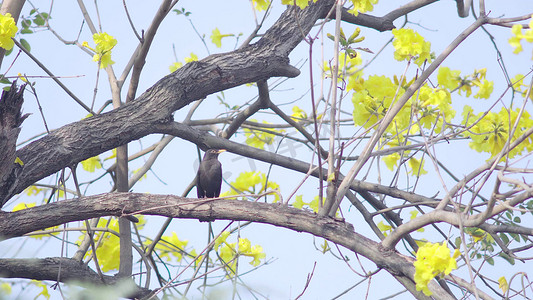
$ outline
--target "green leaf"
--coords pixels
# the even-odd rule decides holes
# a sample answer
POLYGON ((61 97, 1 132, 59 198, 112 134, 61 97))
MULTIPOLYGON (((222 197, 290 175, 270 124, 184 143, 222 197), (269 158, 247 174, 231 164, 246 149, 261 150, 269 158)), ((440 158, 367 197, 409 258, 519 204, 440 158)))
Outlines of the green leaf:
POLYGON ((491 257, 487 255, 485 255, 485 258, 484 256, 486 262, 493 266, 494 264, 494 259, 491 257))
POLYGON ((516 264, 515 263, 515 262, 514 258, 513 258, 502 252, 498 255, 507 261, 512 265, 516 264))
POLYGON ((33 21, 36 25, 40 26, 44 26, 45 22, 45 20, 39 15, 37 15, 37 16, 33 21))
POLYGON ((187 11, 182 6, 181 10, 177 9, 172 10, 178 15, 182 15, 182 14, 187 17, 192 13, 187 11))
POLYGON ((46 21, 50 19, 49 15, 46 13, 41 13, 37 15, 33 21, 36 25, 40 26, 44 26, 46 21))
POLYGON ((34 32, 30 29, 25 28, 20 31, 22 35, 23 34, 30 34, 34 32))
POLYGON ((21 21, 21 23, 22 27, 26 29, 31 25, 32 21, 28 19, 25 19, 21 21))
POLYGON ((20 42, 23 47, 29 52, 31 52, 31 49, 30 45, 25 39, 21 39, 20 42))
POLYGON ((460 237, 456 237, 455 241, 454 242, 455 247, 459 249, 460 249, 462 242, 461 238, 460 237))
POLYGON ((512 215, 510 211, 507 211, 505 214, 506 216, 509 220, 512 219, 512 215))
POLYGON ((13 83, 7 78, 2 76, 0 78, 1 78, 0 80, 0 84, 9 84, 13 83))
POLYGON ((509 239, 507 235, 508 234, 502 233, 500 233, 499 236, 500 238, 504 243, 505 244, 507 245, 509 243, 509 239))
POLYGON ((516 216, 517 217, 514 217, 513 221, 516 223, 521 223, 521 221, 520 217, 516 216))

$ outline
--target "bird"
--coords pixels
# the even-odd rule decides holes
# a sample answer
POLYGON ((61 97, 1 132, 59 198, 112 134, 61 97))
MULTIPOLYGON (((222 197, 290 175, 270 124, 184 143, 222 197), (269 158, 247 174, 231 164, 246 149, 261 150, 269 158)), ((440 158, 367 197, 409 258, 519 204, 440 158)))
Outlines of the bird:
POLYGON ((227 150, 221 149, 208 149, 205 153, 203 158, 199 166, 197 174, 197 182, 196 180, 197 194, 198 198, 214 198, 219 197, 221 188, 222 178, 222 169, 221 164, 218 160, 218 155, 227 150))

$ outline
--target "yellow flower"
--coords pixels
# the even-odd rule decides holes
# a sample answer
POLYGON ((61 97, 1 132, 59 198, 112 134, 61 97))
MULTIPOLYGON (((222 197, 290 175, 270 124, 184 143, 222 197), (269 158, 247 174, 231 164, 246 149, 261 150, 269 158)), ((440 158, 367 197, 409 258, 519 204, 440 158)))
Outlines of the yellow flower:
MULTIPOLYGON (((246 138, 246 143, 250 146, 255 147, 263 150, 265 145, 270 145, 274 142, 275 134, 252 129, 245 128, 244 131, 246 138)), ((282 129, 278 130, 272 128, 268 130, 274 132, 283 133, 286 131, 282 129)), ((266 121, 263 121, 264 124, 270 124, 266 121)), ((257 120, 251 119, 252 122, 257 120)))
MULTIPOLYGON (((361 84, 361 89, 352 95, 352 103, 354 104, 353 117, 355 125, 364 126, 365 128, 369 128, 385 115, 390 106, 398 88, 398 86, 392 82, 390 78, 383 76, 372 75, 361 84)), ((403 89, 400 89, 399 95, 403 94, 403 89)))
MULTIPOLYGON (((100 265, 103 272, 107 272, 111 270, 118 270, 120 262, 120 239, 115 235, 108 232, 96 231, 94 235, 95 244, 100 245, 96 250, 96 254, 100 265)), ((102 218, 98 221, 97 227, 106 228, 106 227, 116 232, 119 232, 118 218, 114 218, 110 220, 102 218)), ((92 250, 89 250, 84 257, 88 257, 92 255, 92 250)), ((79 244, 85 236, 81 235, 77 242, 79 244)))
POLYGON ((94 157, 89 158, 81 162, 82 166, 84 170, 89 172, 93 172, 97 169, 101 169, 102 167, 100 160, 98 156, 94 156, 94 157))
POLYGON ((508 41, 510 45, 514 48, 513 53, 517 54, 524 50, 523 49, 521 43, 522 30, 523 26, 520 24, 515 24, 514 26, 513 24, 511 31, 514 36, 511 37, 508 41))
POLYGON ((372 11, 373 9, 373 5, 377 3, 379 1, 377 0, 351 0, 352 4, 353 4, 353 8, 350 10, 348 12, 356 16, 360 13, 364 13, 368 11, 372 11))
POLYGON ((218 28, 215 28, 212 32, 211 39, 213 44, 214 44, 219 48, 221 48, 221 42, 222 38, 226 37, 233 36, 233 34, 221 34, 218 28))
POLYGON ((393 29, 392 31, 394 38, 393 45, 395 49, 394 58, 399 61, 406 60, 410 60, 411 58, 415 58, 415 64, 421 66, 426 60, 431 63, 430 50, 430 43, 424 40, 424 38, 416 32, 411 29, 404 28, 400 29, 393 29))
POLYGON ((17 33, 18 29, 14 20, 10 13, 6 13, 5 15, 0 14, 0 47, 8 50, 12 49, 14 45, 14 41, 12 39, 15 35, 17 33))
MULTIPOLYGON (((255 194, 263 192, 267 190, 274 190, 279 189, 279 185, 273 181, 269 180, 267 183, 267 178, 265 174, 259 171, 253 172, 243 172, 239 174, 235 181, 230 184, 231 190, 223 193, 221 196, 227 196, 244 194, 248 193, 255 194), (267 186, 265 189, 265 182, 267 186)), ((279 201, 279 195, 275 193, 275 201, 273 202, 279 201)))
POLYGON ((12 291, 10 283, 5 282, 1 284, 0 285, 0 291, 5 295, 10 295, 12 291))
MULTIPOLYGON (((301 9, 303 9, 309 5, 309 0, 283 0, 281 1, 283 5, 296 5, 301 9)), ((318 0, 313 0, 313 2, 316 2, 318 0)))
POLYGON ((298 121, 302 119, 307 119, 308 116, 307 116, 306 112, 297 106, 293 106, 292 110, 293 114, 291 114, 291 117, 296 121, 298 121))
POLYGON ((522 33, 523 26, 520 24, 516 24, 512 26, 511 32, 513 36, 508 40, 509 44, 514 48, 513 53, 517 54, 521 52, 523 49, 521 44, 521 40, 523 39, 527 42, 532 43, 533 41, 533 14, 529 23, 529 29, 528 29, 524 31, 526 32, 522 33))
POLYGON ((28 196, 31 196, 39 194, 44 189, 41 189, 33 185, 32 185, 27 188, 26 189, 25 191, 28 196))
POLYGON ((378 229, 386 236, 393 231, 393 227, 391 226, 383 223, 385 222, 381 221, 377 224, 378 229))
POLYGON ((508 291, 509 287, 508 283, 505 277, 503 276, 502 276, 498 279, 499 287, 505 294, 508 291))
POLYGON ((258 266, 260 263, 260 259, 262 259, 266 257, 266 255, 263 250, 263 248, 259 245, 254 245, 246 256, 253 257, 253 260, 249 263, 254 266, 258 266))
POLYGON ((40 281, 35 280, 31 280, 31 283, 42 289, 42 291, 38 294, 36 295, 34 299, 38 299, 40 295, 44 295, 42 296, 46 299, 50 299, 51 295, 49 294, 48 287, 46 284, 40 281))
POLYGON ((184 58, 185 62, 188 63, 194 61, 198 61, 198 59, 197 55, 191 52, 189 57, 184 58))
POLYGON ((183 63, 179 62, 175 62, 169 66, 169 69, 171 73, 172 73, 183 66, 183 63))
POLYGON ((461 81, 460 75, 460 71, 458 70, 451 70, 450 68, 446 67, 440 67, 438 73, 437 77, 439 85, 447 89, 452 90, 458 87, 461 81))
POLYGON ((426 295, 429 296, 433 293, 427 287, 429 282, 436 276, 443 274, 448 275, 452 270, 457 268, 456 262, 454 257, 450 256, 450 251, 443 241, 442 245, 438 243, 434 244, 429 242, 419 247, 416 256, 416 260, 414 263, 415 269, 415 273, 414 277, 416 285, 416 290, 421 291, 426 295))
POLYGON ((472 82, 479 87, 479 89, 478 93, 473 97, 478 99, 480 99, 478 98, 489 99, 494 87, 494 83, 485 79, 484 78, 482 82, 476 81, 472 82))
POLYGON ((12 211, 14 212, 22 210, 28 208, 35 207, 36 204, 34 203, 25 203, 23 202, 16 205, 15 206, 12 211))
POLYGON ((395 152, 396 153, 393 153, 384 157, 383 156, 383 161, 384 161, 387 167, 390 171, 393 171, 395 166, 396 166, 398 161, 401 157, 400 154, 395 152))
POLYGON ((258 11, 262 11, 267 9, 270 4, 270 1, 268 0, 252 0, 252 2, 256 10, 257 9, 258 11))
MULTIPOLYGON (((471 148, 479 152, 488 152, 493 157, 502 151, 503 147, 509 138, 509 128, 510 124, 514 125, 519 114, 519 109, 512 111, 502 108, 499 113, 489 112, 467 132, 464 134, 473 140, 468 144, 471 148)), ((524 111, 518 123, 517 129, 514 132, 511 142, 523 134, 528 129, 533 127, 533 120, 528 112, 524 111)), ((509 152, 509 158, 512 158, 526 150, 527 152, 533 146, 533 142, 530 137, 509 152)), ((470 107, 466 107, 463 113, 464 118, 468 117, 467 126, 471 124, 483 116, 483 112, 475 116, 470 107)))
POLYGON ((303 201, 303 195, 297 195, 296 197, 295 195, 295 200, 291 205, 296 208, 300 209, 304 208, 302 207, 307 204, 307 203, 303 201))
POLYGON ((172 232, 172 235, 168 236, 163 236, 161 242, 157 244, 155 248, 160 251, 159 256, 166 259, 168 261, 172 261, 173 257, 177 258, 178 263, 183 257, 183 253, 185 253, 185 248, 188 244, 188 240, 180 240, 177 235, 176 232, 172 232))
MULTIPOLYGON (((87 46, 86 47, 96 52, 93 57, 93 61, 100 62, 100 67, 105 68, 109 65, 114 64, 114 61, 111 60, 111 51, 117 43, 117 40, 110 35, 105 32, 101 33, 95 33, 93 36, 93 40, 96 45, 95 49, 92 49, 87 46)), ((83 45, 87 45, 84 42, 83 45)))
POLYGON ((423 160, 419 160, 415 158, 411 158, 408 163, 408 164, 410 168, 410 172, 413 176, 417 176, 427 174, 428 172, 423 168, 424 164, 424 162, 423 160))

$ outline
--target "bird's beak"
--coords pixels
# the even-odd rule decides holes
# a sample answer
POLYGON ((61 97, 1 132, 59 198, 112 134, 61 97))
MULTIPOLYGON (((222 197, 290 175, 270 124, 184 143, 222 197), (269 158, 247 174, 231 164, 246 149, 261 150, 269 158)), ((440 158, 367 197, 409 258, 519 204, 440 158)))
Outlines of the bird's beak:
POLYGON ((220 155, 220 153, 228 151, 224 149, 220 149, 216 152, 219 153, 220 155))

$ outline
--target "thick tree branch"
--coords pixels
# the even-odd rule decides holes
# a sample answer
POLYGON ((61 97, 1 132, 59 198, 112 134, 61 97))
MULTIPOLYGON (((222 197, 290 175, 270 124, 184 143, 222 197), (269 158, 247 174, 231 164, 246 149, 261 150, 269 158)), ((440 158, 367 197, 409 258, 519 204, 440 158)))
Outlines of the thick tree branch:
MULTIPOLYGON (((18 90, 15 82, 13 83, 8 91, 3 91, 0 100, 0 153, 3 153, 0 156, 0 186, 9 186, 16 178, 15 172, 19 172, 22 166, 19 164, 15 163, 16 158, 16 154, 15 154, 17 139, 20 132, 22 123, 28 115, 22 115, 23 94, 25 87, 23 84, 18 90)), ((0 189, 0 198, 8 194, 7 189, 0 189)))
MULTIPOLYGON (((7 278, 22 278, 38 280, 44 280, 66 282, 73 282, 77 284, 92 285, 115 285, 124 280, 113 276, 104 275, 104 284, 98 274, 86 265, 78 261, 69 258, 53 257, 54 258, 34 259, 0 259, 0 277, 7 278)), ((132 282, 130 284, 136 288, 130 294, 122 296, 133 298, 140 298, 148 296, 151 292, 151 290, 139 287, 132 282)))
POLYGON ((256 44, 229 53, 212 55, 200 61, 190 63, 162 79, 135 100, 118 109, 74 123, 69 124, 34 142, 16 152, 25 163, 21 173, 12 184, 0 186, 0 190, 10 190, 0 201, 1 206, 12 196, 37 181, 58 171, 62 168, 153 133, 154 125, 169 122, 172 113, 196 100, 213 93, 251 82, 255 82, 277 76, 294 77, 300 73, 298 69, 289 65, 288 55, 303 38, 302 34, 306 34, 320 16, 321 10, 328 8, 332 1, 321 1, 304 10, 294 7, 288 8, 277 21, 256 44), (301 26, 294 26, 295 19, 301 26))
MULTIPOLYGON (((366 257, 395 276, 405 277, 413 282, 414 270, 412 258, 400 254, 394 251, 386 251, 377 243, 355 232, 351 224, 325 217, 319 217, 313 213, 294 208, 276 204, 234 200, 193 199, 170 195, 163 195, 132 193, 108 193, 99 195, 61 201, 14 212, 0 212, 0 236, 7 238, 19 236, 39 229, 81 220, 112 215, 117 216, 141 213, 147 215, 155 215, 203 221, 223 220, 248 221, 269 224, 300 232, 305 232, 331 241, 366 257)), ((434 282, 430 284, 430 289, 445 299, 446 294, 439 285, 434 282)))
MULTIPOLYGON (((311 167, 309 163, 300 160, 275 153, 259 149, 214 136, 186 125, 175 122, 170 123, 159 124, 156 132, 159 133, 169 134, 193 142, 203 149, 212 148, 225 149, 230 152, 246 157, 272 164, 291 170, 306 174, 311 167)), ((405 200, 414 203, 435 203, 429 206, 435 206, 439 203, 439 199, 430 198, 425 196, 404 191, 391 187, 354 179, 350 185, 350 189, 359 192, 363 191, 384 194, 396 198, 405 200)), ((310 174, 318 179, 319 173, 317 168, 310 174)), ((338 178, 341 180, 345 177, 341 174, 338 178)), ((324 170, 323 174, 328 173, 324 170)), ((326 179, 324 174, 324 180, 326 179)))

